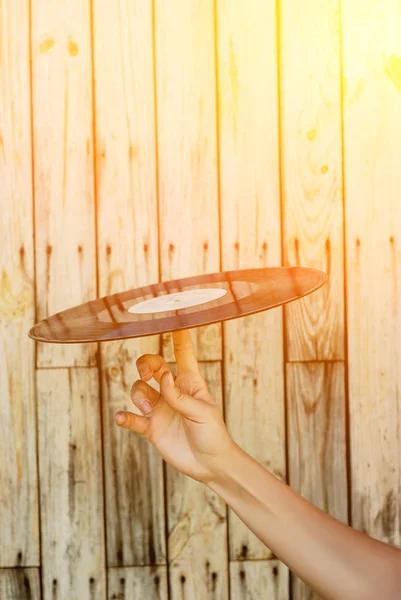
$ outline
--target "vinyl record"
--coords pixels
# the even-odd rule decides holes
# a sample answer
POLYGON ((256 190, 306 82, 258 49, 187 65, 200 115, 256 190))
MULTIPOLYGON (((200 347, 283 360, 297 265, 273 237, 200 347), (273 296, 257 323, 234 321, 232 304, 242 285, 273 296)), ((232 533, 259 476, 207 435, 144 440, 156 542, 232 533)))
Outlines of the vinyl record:
POLYGON ((278 267, 228 271, 202 275, 168 281, 138 288, 97 299, 53 315, 36 324, 29 333, 29 337, 37 341, 57 343, 79 343, 107 341, 146 336, 200 326, 241 317, 273 308, 298 299, 318 289, 328 280, 323 272, 308 268, 294 267, 278 267))

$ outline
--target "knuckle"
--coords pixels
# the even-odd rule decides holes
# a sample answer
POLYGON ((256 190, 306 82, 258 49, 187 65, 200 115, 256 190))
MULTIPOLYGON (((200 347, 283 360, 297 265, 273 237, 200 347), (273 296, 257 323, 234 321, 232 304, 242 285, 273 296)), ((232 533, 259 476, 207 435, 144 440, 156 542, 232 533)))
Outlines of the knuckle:
POLYGON ((124 425, 125 428, 130 429, 133 427, 135 420, 135 416, 133 413, 129 413, 125 416, 127 417, 125 422, 124 425))
POLYGON ((148 395, 148 388, 147 383, 141 380, 136 380, 138 381, 135 381, 131 388, 131 397, 133 397, 136 393, 140 392, 145 395, 148 395))
POLYGON ((149 357, 152 355, 146 354, 142 355, 136 360, 136 366, 139 366, 143 364, 149 360, 149 357))

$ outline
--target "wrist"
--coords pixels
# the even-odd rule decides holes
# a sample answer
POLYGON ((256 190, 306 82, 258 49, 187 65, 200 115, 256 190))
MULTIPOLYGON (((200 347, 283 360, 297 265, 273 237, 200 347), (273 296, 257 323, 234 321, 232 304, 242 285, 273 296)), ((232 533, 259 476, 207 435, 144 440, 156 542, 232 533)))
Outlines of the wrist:
POLYGON ((215 462, 210 476, 208 480, 204 482, 209 487, 215 491, 221 490, 225 488, 229 488, 241 484, 242 479, 241 474, 249 467, 250 463, 258 464, 254 459, 243 450, 239 445, 233 441, 227 452, 215 462))

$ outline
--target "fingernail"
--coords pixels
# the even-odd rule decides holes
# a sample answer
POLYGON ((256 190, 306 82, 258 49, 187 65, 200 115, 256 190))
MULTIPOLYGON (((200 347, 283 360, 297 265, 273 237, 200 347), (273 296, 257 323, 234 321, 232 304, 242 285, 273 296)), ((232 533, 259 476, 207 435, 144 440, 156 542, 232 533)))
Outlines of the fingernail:
POLYGON ((123 425, 126 421, 126 415, 122 412, 118 412, 115 417, 115 419, 118 425, 123 425))
POLYGON ((170 388, 174 387, 175 384, 173 376, 171 372, 169 372, 168 377, 166 379, 167 384, 170 388))
POLYGON ((151 370, 146 366, 145 365, 138 368, 138 371, 141 378, 145 378, 149 376, 151 374, 151 370))
POLYGON ((148 413, 152 411, 152 406, 148 400, 144 400, 139 406, 140 410, 145 413, 148 413))

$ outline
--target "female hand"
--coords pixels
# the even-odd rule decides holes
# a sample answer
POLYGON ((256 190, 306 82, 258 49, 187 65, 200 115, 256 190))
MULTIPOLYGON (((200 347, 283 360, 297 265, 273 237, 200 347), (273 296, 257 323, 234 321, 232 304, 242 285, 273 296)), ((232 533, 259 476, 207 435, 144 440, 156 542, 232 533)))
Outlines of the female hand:
POLYGON ((137 366, 141 379, 134 383, 131 390, 131 398, 133 402, 146 417, 127 412, 119 412, 116 416, 116 424, 145 436, 155 447, 167 463, 190 477, 205 483, 212 481, 215 474, 227 458, 235 445, 228 432, 220 409, 209 393, 205 380, 201 377, 198 364, 194 352, 191 336, 188 330, 173 332, 174 348, 178 371, 175 381, 170 368, 160 355, 143 355, 137 361, 137 366), (153 376, 160 385, 160 394, 147 383, 153 376))

